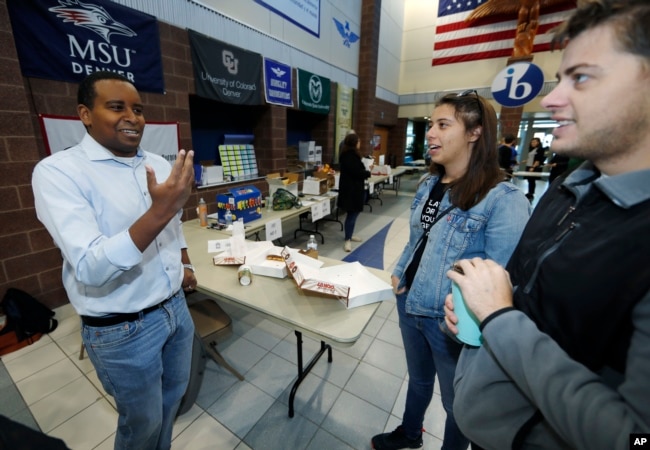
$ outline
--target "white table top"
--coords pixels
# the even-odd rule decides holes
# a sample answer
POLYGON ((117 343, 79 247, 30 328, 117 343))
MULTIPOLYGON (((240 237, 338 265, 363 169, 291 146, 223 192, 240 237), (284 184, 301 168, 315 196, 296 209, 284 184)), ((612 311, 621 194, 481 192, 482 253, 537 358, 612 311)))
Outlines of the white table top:
POLYGON ((539 172, 519 171, 515 171, 512 176, 519 177, 537 177, 541 178, 550 176, 550 172, 539 172))
MULTIPOLYGON (((188 246, 188 252, 195 269, 198 282, 197 291, 217 299, 229 302, 262 314, 272 321, 310 336, 340 346, 350 346, 359 339, 367 325, 379 307, 381 302, 348 309, 338 300, 303 294, 291 277, 281 279, 256 275, 250 286, 240 286, 237 274, 238 266, 215 266, 212 262, 213 254, 207 253, 207 240, 217 239, 215 231, 201 228, 197 220, 184 223, 184 231, 188 246)), ((386 282, 390 283, 390 274, 385 271, 369 268, 367 269, 386 282)), ((326 264, 345 264, 340 261, 321 257, 326 264)))

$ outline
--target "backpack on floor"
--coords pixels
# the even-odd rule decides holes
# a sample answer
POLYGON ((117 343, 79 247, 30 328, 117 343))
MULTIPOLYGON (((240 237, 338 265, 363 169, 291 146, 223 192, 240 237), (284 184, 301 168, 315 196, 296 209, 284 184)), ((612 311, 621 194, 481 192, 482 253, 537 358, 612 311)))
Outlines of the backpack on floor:
POLYGON ((56 314, 28 293, 16 288, 8 288, 2 300, 0 305, 6 316, 6 325, 0 330, 0 334, 5 334, 11 332, 15 332, 18 342, 25 340, 37 334, 48 333, 55 330, 58 324, 57 320, 52 317, 56 314))

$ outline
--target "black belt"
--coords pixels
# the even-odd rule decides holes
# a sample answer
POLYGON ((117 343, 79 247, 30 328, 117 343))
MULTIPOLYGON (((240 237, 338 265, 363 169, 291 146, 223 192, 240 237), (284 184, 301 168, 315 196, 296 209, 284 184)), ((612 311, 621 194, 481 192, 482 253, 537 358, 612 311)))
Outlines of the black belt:
POLYGON ((148 307, 138 312, 130 313, 118 313, 102 316, 88 316, 82 315, 81 318, 82 322, 86 325, 96 327, 104 327, 137 320, 140 318, 141 312, 143 317, 146 314, 162 307, 176 295, 174 295, 158 304, 148 307))

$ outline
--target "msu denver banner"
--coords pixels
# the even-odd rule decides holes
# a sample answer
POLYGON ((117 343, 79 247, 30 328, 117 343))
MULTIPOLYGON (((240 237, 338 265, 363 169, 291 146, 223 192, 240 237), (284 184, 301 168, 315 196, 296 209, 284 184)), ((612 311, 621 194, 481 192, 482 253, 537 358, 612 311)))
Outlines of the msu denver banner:
POLYGON ((22 73, 24 76, 70 82, 78 82, 94 71, 105 70, 119 73, 130 79, 139 90, 160 93, 164 92, 164 86, 158 27, 155 17, 106 0, 6 0, 22 73))
POLYGON ((211 38, 188 28, 194 74, 196 94, 201 97, 213 99, 226 103, 250 105, 258 105, 262 104, 261 90, 260 86, 262 69, 262 58, 260 54, 248 51, 242 49, 211 38))
POLYGON ((298 108, 304 110, 315 113, 328 114, 330 109, 330 79, 322 77, 301 69, 297 69, 298 83, 298 108))

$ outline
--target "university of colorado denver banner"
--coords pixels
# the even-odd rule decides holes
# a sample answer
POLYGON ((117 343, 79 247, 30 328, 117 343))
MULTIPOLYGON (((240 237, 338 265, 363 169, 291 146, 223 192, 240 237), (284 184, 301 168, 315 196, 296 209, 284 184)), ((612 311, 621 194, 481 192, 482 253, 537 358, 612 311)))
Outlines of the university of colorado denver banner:
POLYGON ((158 24, 155 17, 107 0, 6 0, 22 73, 24 76, 77 83, 91 73, 102 69, 119 73, 130 79, 139 90, 160 93, 164 92, 163 73, 159 39, 158 24))
POLYGON ((262 76, 262 57, 259 53, 250 52, 214 39, 192 30, 188 29, 195 83, 196 94, 201 97, 213 99, 221 102, 245 105, 262 105, 261 85, 262 76))

